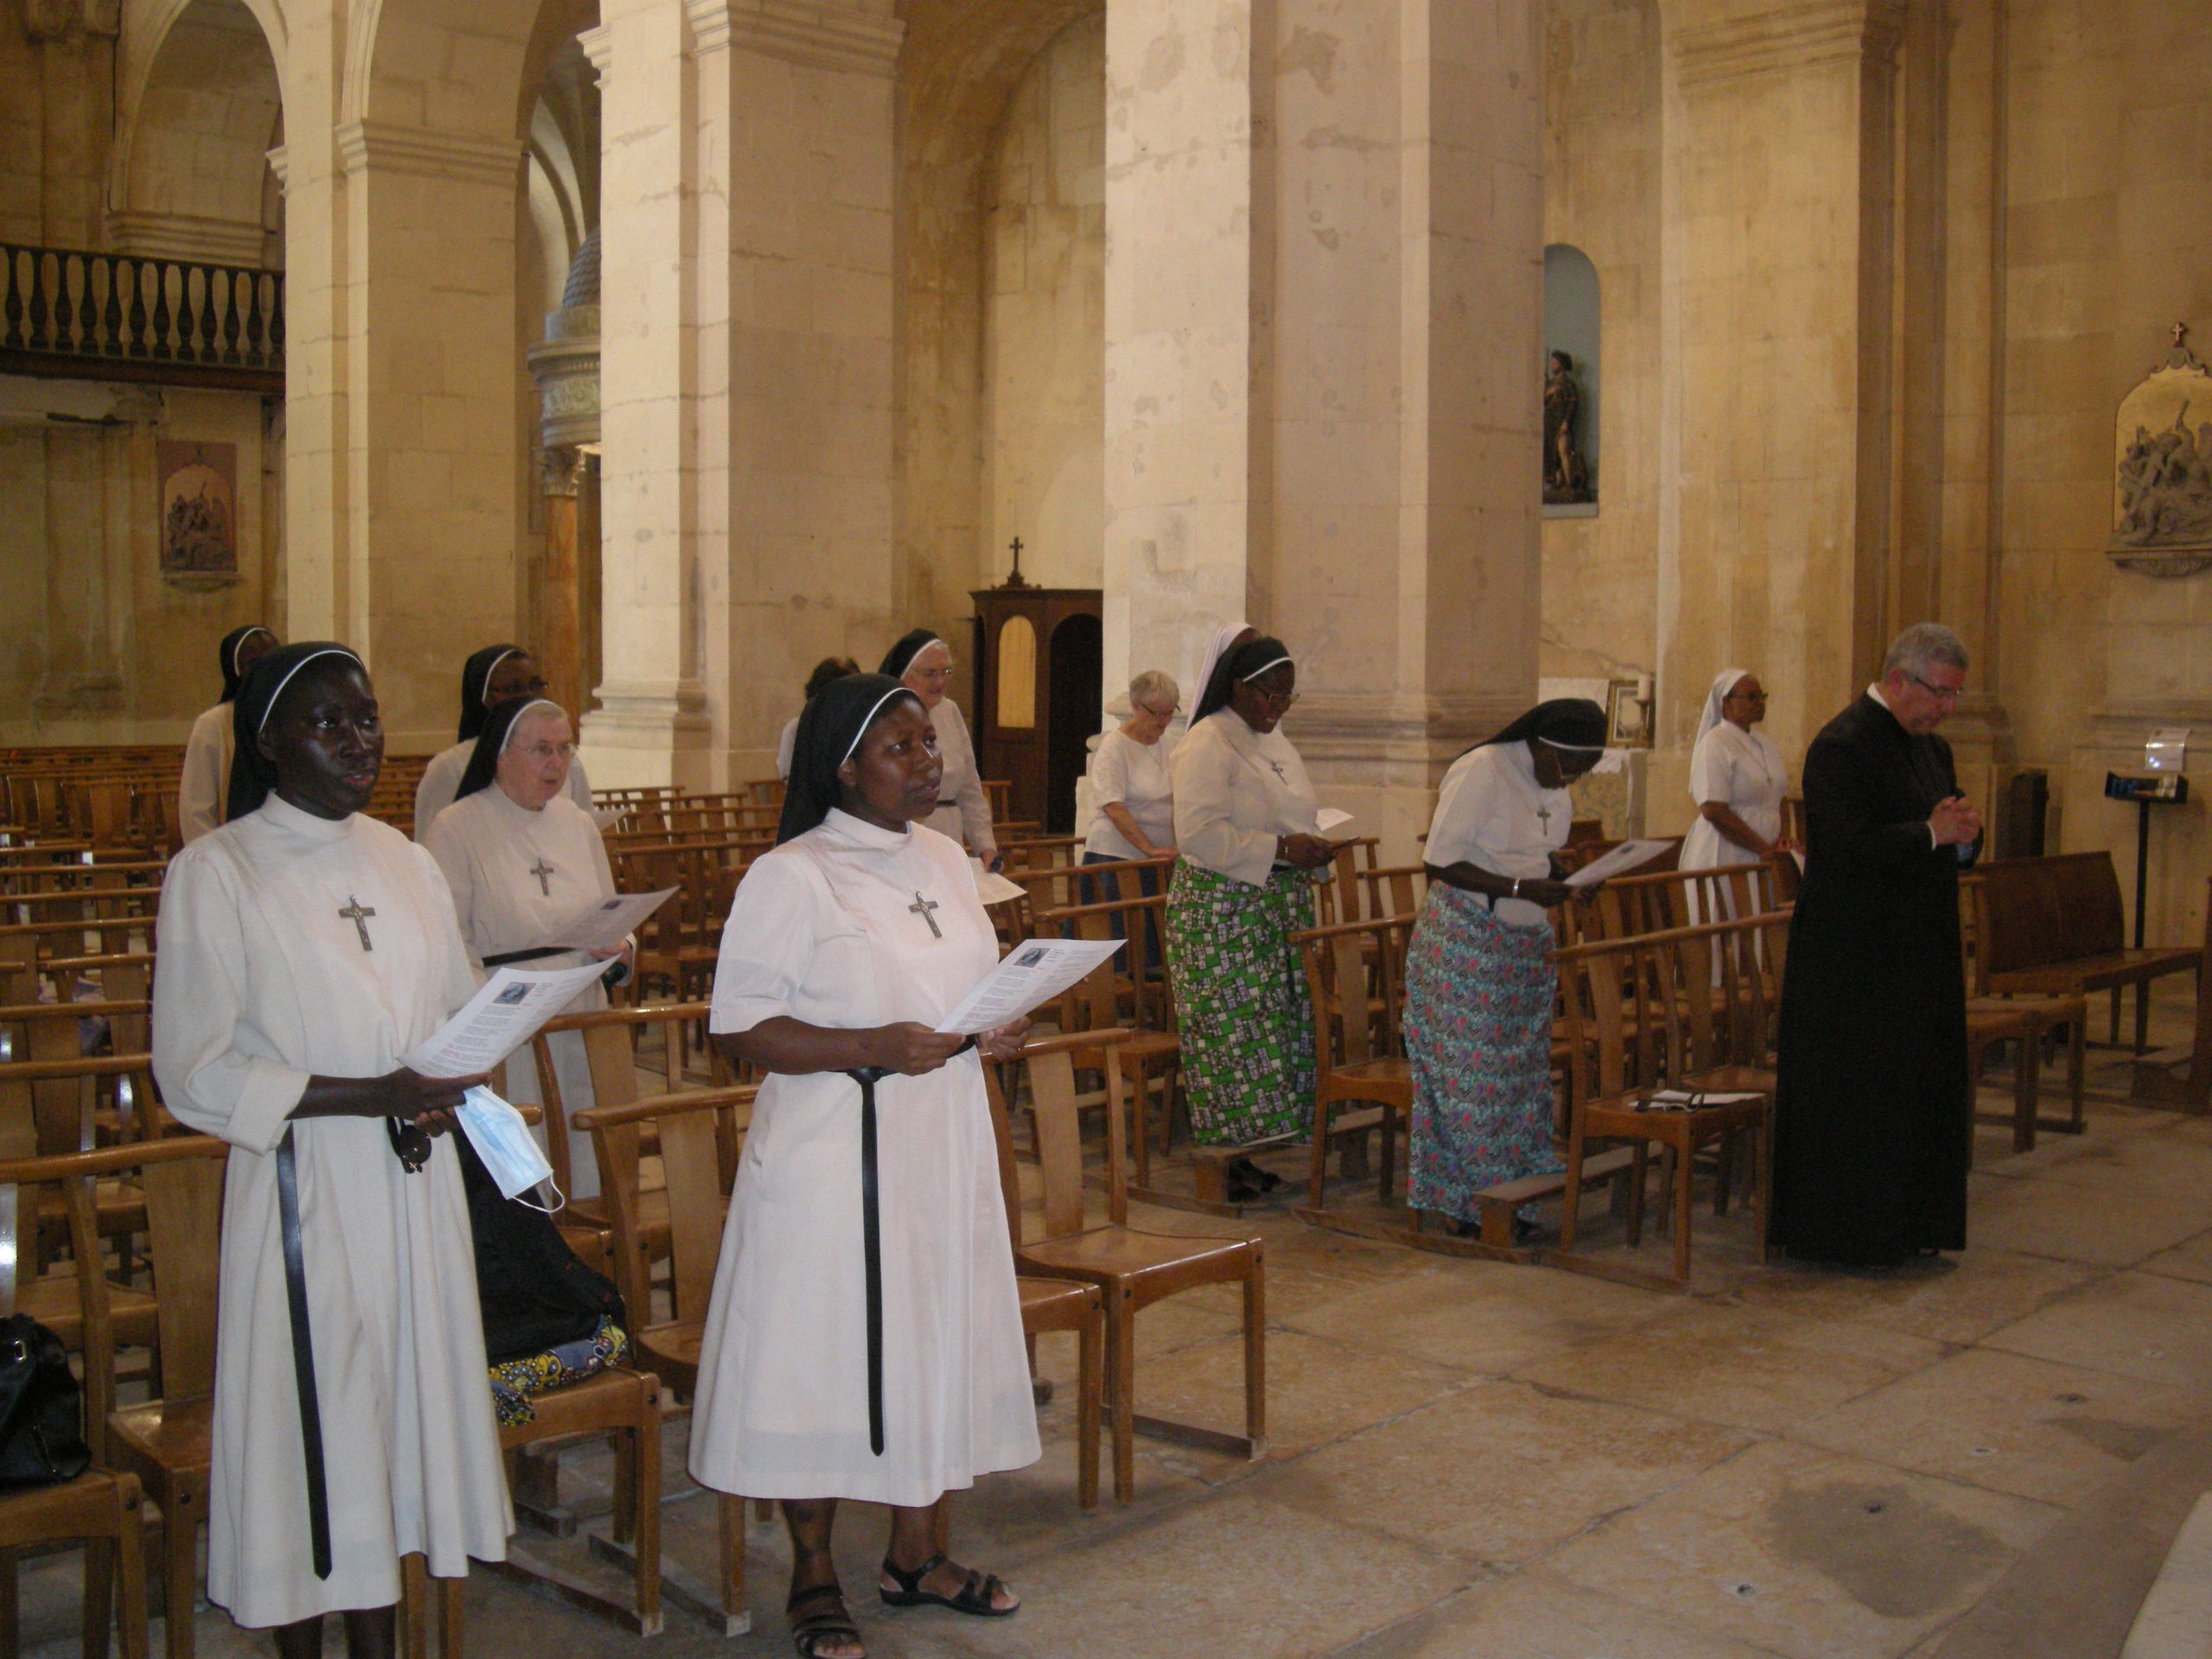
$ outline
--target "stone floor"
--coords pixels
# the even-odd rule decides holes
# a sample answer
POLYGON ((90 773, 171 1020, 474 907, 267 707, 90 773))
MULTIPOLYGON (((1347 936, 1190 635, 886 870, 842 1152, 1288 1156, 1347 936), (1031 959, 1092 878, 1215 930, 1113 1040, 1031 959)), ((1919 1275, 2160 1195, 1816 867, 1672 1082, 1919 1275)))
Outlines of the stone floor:
MULTIPOLYGON (((1968 1251, 1883 1277, 1749 1266, 1743 1220, 1700 1224, 1719 1287, 1682 1297, 1552 1269, 1463 1261, 1313 1230, 1283 1212, 1252 1219, 1268 1248, 1269 1456, 1258 1464, 1141 1441, 1135 1504, 1076 1510, 1071 1339, 1047 1340, 1045 1369, 1064 1386, 1042 1416, 1046 1455, 1037 1467, 986 1481, 955 1510, 958 1552, 1008 1577, 1028 1605, 1005 1623, 887 1609, 855 1596, 874 1654, 913 1659, 1236 1653, 1375 1659, 1708 1659, 2113 1655, 2178 1516, 2212 1478, 2212 1122, 2129 1106, 2124 1062, 2094 1054, 2090 1132, 2014 1156, 2001 1130, 1979 1134, 1968 1251)), ((725 1642, 677 1609, 651 1648, 538 1592, 478 1572, 467 1586, 468 1638, 480 1654, 787 1654, 780 1529, 755 1522, 747 1549, 753 1634, 725 1642)), ((1141 1408, 1232 1427, 1241 1407, 1235 1302, 1209 1293, 1141 1316, 1141 1408)), ((23 1637, 39 1659, 74 1654, 75 1554, 25 1564, 23 1637)), ((714 1562, 714 1506, 692 1495, 665 1508, 669 1554, 703 1578, 714 1562)), ((852 1512, 842 1532, 846 1583, 866 1586, 884 1534, 879 1514, 852 1512)), ((270 1650, 203 1606, 196 1630, 207 1659, 270 1650)), ((605 1477, 604 1457, 575 1453, 569 1484, 581 1492, 605 1477)), ((1222 1224, 1152 1211, 1144 1223, 1192 1231, 1222 1224)), ((670 1470, 680 1469, 685 1424, 670 1424, 670 1470)), ((582 1564, 581 1542, 531 1545, 582 1564)), ((619 1592, 613 1569, 580 1564, 619 1592)))

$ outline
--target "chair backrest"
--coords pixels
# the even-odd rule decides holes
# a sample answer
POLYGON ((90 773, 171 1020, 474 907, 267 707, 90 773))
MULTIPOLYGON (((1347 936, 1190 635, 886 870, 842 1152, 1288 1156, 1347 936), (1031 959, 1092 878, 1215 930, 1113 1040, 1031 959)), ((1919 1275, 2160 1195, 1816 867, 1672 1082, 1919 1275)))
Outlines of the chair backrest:
POLYGON ((1986 986, 1986 976, 2120 950, 2126 944, 2125 917, 2116 874, 2108 851, 1991 861, 1978 866, 1982 902, 1978 974, 1986 986))
MULTIPOLYGON (((676 1094, 690 1086, 688 1027, 708 1019, 709 1004, 692 1002, 597 1010, 556 1017, 531 1041, 546 1119, 549 1156, 563 1191, 570 1190, 567 1129, 576 1115, 563 1098, 549 1046, 550 1036, 561 1033, 578 1033, 583 1046, 594 1106, 627 1105, 646 1095, 639 1080, 641 1070, 652 1070, 658 1077, 653 1094, 676 1094), (657 1031, 660 1037, 657 1059, 648 1067, 649 1047, 641 1039, 657 1031)), ((717 1056, 710 1061, 709 1081, 719 1085, 731 1080, 717 1056)), ((734 1149, 724 1149, 724 1183, 734 1174, 734 1149)))
POLYGON ((54 1156, 86 1150, 92 1146, 94 1107, 104 1078, 116 1081, 105 1086, 114 1093, 127 1084, 140 1128, 155 1117, 157 1096, 152 1076, 150 1054, 142 1053, 19 1061, 0 1065, 0 1157, 54 1156))
POLYGON ((1403 1055, 1402 1024, 1405 957, 1414 917, 1405 913, 1346 922, 1294 932, 1290 938, 1298 949, 1308 992, 1319 1077, 1340 1066, 1403 1055))
MULTIPOLYGON (((1061 1035, 1024 1045, 1023 1059, 1031 1099, 1043 1189, 1045 1236, 1056 1239, 1083 1230, 1084 1216, 1083 1151, 1074 1072, 1075 1049, 1103 1048, 1108 1101, 1118 1103, 1123 1096, 1118 1046, 1132 1033, 1118 1029, 1061 1035)), ((1109 1217, 1117 1224, 1126 1224, 1128 1198, 1122 1113, 1117 1108, 1106 1111, 1109 1217)))
POLYGON ((115 1368, 111 1288, 102 1262, 96 1200, 97 1181, 137 1173, 146 1199, 149 1256, 157 1288, 156 1330, 165 1399, 205 1397, 213 1388, 220 1215, 228 1147, 212 1137, 192 1135, 51 1157, 0 1159, 0 1315, 14 1311, 18 1262, 35 1261, 37 1250, 21 1251, 18 1233, 35 1234, 38 1205, 22 1195, 49 1185, 60 1192, 75 1269, 74 1279, 83 1328, 82 1343, 86 1438, 97 1462, 105 1457, 107 1415, 115 1405, 115 1368))
POLYGON ((635 1325, 652 1324, 650 1284, 643 1242, 641 1163, 643 1128, 649 1124, 658 1130, 671 1224, 672 1311, 678 1320, 703 1319, 711 1290, 728 1199, 721 1152, 724 1116, 748 1116, 758 1089, 739 1084, 646 1096, 619 1105, 599 1104, 572 1120, 592 1135, 613 1239, 616 1279, 635 1325))

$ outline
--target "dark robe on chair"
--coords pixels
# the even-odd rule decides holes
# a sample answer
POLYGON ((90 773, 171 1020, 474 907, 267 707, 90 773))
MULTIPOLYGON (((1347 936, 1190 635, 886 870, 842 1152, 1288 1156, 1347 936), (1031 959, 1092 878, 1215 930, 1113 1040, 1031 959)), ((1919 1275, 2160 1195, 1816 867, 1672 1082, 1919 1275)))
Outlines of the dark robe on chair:
POLYGON ((1956 790, 1950 747, 1938 735, 1910 735, 1883 704, 1864 694, 1823 729, 1808 751, 1803 773, 1808 865, 1793 919, 1781 1014, 1772 1241, 1797 1257, 1859 1266, 1893 1263, 1923 1250, 1963 1249, 1972 1128, 1958 897, 1961 849, 1932 847, 1927 821, 1936 804, 1956 790))

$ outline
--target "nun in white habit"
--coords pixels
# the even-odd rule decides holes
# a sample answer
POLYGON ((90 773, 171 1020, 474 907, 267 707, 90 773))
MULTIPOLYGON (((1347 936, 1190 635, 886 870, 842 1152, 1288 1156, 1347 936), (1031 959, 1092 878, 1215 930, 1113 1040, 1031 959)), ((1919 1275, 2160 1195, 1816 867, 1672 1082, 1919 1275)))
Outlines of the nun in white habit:
POLYGON ((179 814, 181 838, 188 843, 225 822, 233 747, 233 705, 244 675, 257 658, 279 643, 275 635, 264 626, 251 625, 230 631, 219 644, 219 664, 224 685, 220 700, 197 717, 188 735, 180 777, 179 814))
MULTIPOLYGON (((529 652, 519 645, 502 644, 483 647, 466 659, 461 679, 458 741, 430 760, 417 785, 413 832, 416 841, 423 841, 439 814, 457 798, 461 782, 490 713, 503 703, 543 696, 547 685, 529 652)), ((588 814, 594 810, 589 785, 582 764, 572 759, 564 790, 569 798, 588 814)))
MULTIPOLYGON (((563 925, 616 892, 604 842, 593 819, 564 794, 575 747, 568 715, 550 700, 529 699, 500 705, 491 713, 460 785, 460 798, 432 823, 423 843, 445 874, 472 961, 479 969, 543 949, 563 925)), ((581 1033, 556 1031, 547 1037, 565 1116, 571 1119, 596 1103, 581 1033)), ((599 1194, 598 1166, 588 1133, 571 1128, 565 1153, 553 1153, 561 1190, 569 1198, 588 1198, 599 1194)), ((543 1104, 532 1050, 525 1046, 505 1061, 506 1097, 514 1102, 543 1104)), ((630 961, 632 944, 611 949, 530 956, 526 964, 535 969, 566 968, 593 959, 630 961)), ((588 1013, 607 1006, 605 987, 596 982, 577 995, 563 1013, 588 1013)), ((542 1141, 547 1132, 543 1121, 533 1128, 542 1141)))
POLYGON ((1682 869, 1704 869, 1756 862, 1787 848, 1782 836, 1782 800, 1787 786, 1787 766, 1778 746, 1754 728, 1765 716, 1766 696, 1757 677, 1747 670, 1729 667, 1715 678, 1707 697, 1691 760, 1689 791, 1700 812, 1686 836, 1679 861, 1682 869))
POLYGON ((709 1025, 726 1055, 766 1069, 741 1159, 702 1340, 690 1458, 693 1476, 720 1492, 783 1500, 795 1559, 789 1613, 801 1654, 851 1655, 860 1645, 830 1551, 837 1499, 885 1503, 894 1511, 879 1592, 892 1605, 928 1603, 982 1617, 1004 1616, 1019 1604, 996 1577, 953 1564, 932 1543, 932 1505, 984 1474, 1030 1464, 1040 1452, 982 1060, 1017 1053, 1027 1020, 970 1042, 932 1029, 997 962, 997 943, 960 845, 925 826, 942 775, 928 715, 912 690, 887 676, 855 675, 824 688, 803 713, 778 846, 755 861, 738 889, 722 937, 709 1025), (873 1450, 861 1180, 861 1092, 849 1069, 883 1068, 878 1085, 883 1449, 873 1450))
POLYGON ((359 659, 341 646, 315 643, 280 648, 253 666, 238 696, 230 820, 176 855, 162 889, 153 1020, 154 1068, 168 1107, 188 1125, 231 1143, 222 1228, 207 1584, 209 1598, 245 1627, 277 1626, 281 1654, 319 1651, 322 1614, 343 1610, 354 1656, 391 1652, 402 1556, 422 1551, 434 1576, 464 1576, 471 1558, 501 1560, 512 1522, 486 1365, 469 1221, 456 1155, 442 1137, 467 1079, 424 1079, 400 1062, 474 991, 444 879, 427 853, 365 813, 384 750, 373 690, 359 659), (288 1230, 298 1237, 314 1376, 307 1398, 298 1387, 284 1241, 288 1230), (309 1452, 319 1440, 327 1529, 309 1496, 309 1452), (296 1166, 296 1205, 279 1190, 286 1166, 296 1166))
POLYGON ((916 693, 934 728, 942 769, 939 799, 925 818, 929 826, 964 846, 988 868, 997 868, 999 859, 988 795, 982 785, 972 739, 959 707, 946 693, 953 664, 950 646, 925 628, 916 628, 903 636, 885 656, 879 673, 899 680, 916 693))

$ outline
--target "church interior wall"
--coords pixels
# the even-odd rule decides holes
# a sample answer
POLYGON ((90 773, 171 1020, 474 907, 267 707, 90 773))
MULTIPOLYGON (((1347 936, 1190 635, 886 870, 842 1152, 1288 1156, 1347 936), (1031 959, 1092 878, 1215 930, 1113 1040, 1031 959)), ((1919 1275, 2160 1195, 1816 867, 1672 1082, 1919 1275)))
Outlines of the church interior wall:
POLYGON ((1102 581, 1104 223, 1104 16, 1102 10, 1068 27, 1035 60, 1010 98, 986 180, 985 236, 989 290, 985 321, 986 521, 979 557, 985 569, 1010 569, 1009 543, 1021 537, 1024 576, 1045 587, 1096 588, 1102 581))

